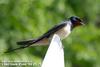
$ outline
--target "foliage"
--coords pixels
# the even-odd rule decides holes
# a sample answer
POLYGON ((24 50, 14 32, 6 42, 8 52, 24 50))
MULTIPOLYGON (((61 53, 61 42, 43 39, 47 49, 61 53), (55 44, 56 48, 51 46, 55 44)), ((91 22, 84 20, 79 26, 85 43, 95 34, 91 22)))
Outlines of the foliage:
POLYGON ((32 47, 21 50, 20 50, 6 54, 4 54, 2 53, 6 51, 20 46, 16 45, 16 42, 22 40, 35 38, 39 36, 58 23, 68 18, 68 17, 76 15, 84 19, 86 23, 86 25, 82 27, 79 27, 73 30, 73 31, 69 37, 67 39, 63 40, 63 42, 65 49, 65 61, 66 67, 99 67, 100 65, 100 48, 99 50, 100 44, 100 19, 99 21, 100 15, 100 7, 99 9, 100 4, 100 0, 77 0, 0 0, 0 62, 7 61, 31 61, 35 63, 39 64, 43 58, 48 47, 49 46, 44 47, 36 46, 37 47, 32 47))

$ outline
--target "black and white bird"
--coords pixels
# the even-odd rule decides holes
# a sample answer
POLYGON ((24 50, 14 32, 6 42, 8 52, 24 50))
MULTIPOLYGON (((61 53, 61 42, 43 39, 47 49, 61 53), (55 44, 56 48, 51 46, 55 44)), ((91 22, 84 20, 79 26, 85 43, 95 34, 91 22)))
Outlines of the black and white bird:
POLYGON ((69 37, 68 36, 75 27, 79 26, 84 25, 84 24, 81 19, 75 16, 73 16, 68 19, 69 20, 64 21, 61 23, 57 25, 56 25, 48 31, 38 38, 30 40, 22 41, 17 42, 18 45, 21 45, 21 47, 8 51, 6 52, 11 52, 11 51, 25 48, 33 45, 33 46, 40 45, 48 45, 50 42, 54 34, 56 34, 62 39, 60 40, 67 38, 65 37, 69 37))

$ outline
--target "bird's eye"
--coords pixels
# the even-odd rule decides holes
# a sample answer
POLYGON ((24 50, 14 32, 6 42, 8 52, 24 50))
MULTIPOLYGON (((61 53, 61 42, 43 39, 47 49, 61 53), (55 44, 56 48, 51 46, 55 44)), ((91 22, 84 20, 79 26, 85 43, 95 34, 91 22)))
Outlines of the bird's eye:
POLYGON ((70 16, 70 20, 73 22, 81 22, 82 20, 80 18, 72 16, 71 18, 70 16))

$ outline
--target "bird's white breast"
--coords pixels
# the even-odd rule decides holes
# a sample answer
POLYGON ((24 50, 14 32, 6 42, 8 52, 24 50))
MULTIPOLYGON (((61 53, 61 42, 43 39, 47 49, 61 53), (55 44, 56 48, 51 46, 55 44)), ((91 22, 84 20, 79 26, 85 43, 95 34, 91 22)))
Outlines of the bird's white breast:
POLYGON ((65 38, 70 34, 71 30, 71 26, 72 25, 68 24, 67 25, 55 33, 58 35, 59 35, 61 39, 64 39, 65 38))

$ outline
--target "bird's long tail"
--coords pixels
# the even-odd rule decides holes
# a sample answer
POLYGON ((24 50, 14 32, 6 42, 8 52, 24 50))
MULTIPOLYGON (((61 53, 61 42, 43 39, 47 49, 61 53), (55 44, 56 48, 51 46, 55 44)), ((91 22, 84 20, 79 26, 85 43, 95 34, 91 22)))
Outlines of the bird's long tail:
POLYGON ((29 45, 25 46, 24 46, 17 48, 6 51, 3 53, 8 53, 12 52, 16 50, 23 49, 27 47, 29 47, 29 45))
POLYGON ((19 45, 30 45, 35 43, 36 41, 36 39, 32 40, 20 41, 16 43, 19 45))
POLYGON ((8 53, 16 50, 23 49, 27 47, 28 47, 36 42, 36 40, 29 40, 25 41, 20 41, 16 43, 19 45, 20 45, 22 46, 14 49, 9 50, 3 53, 8 53))

